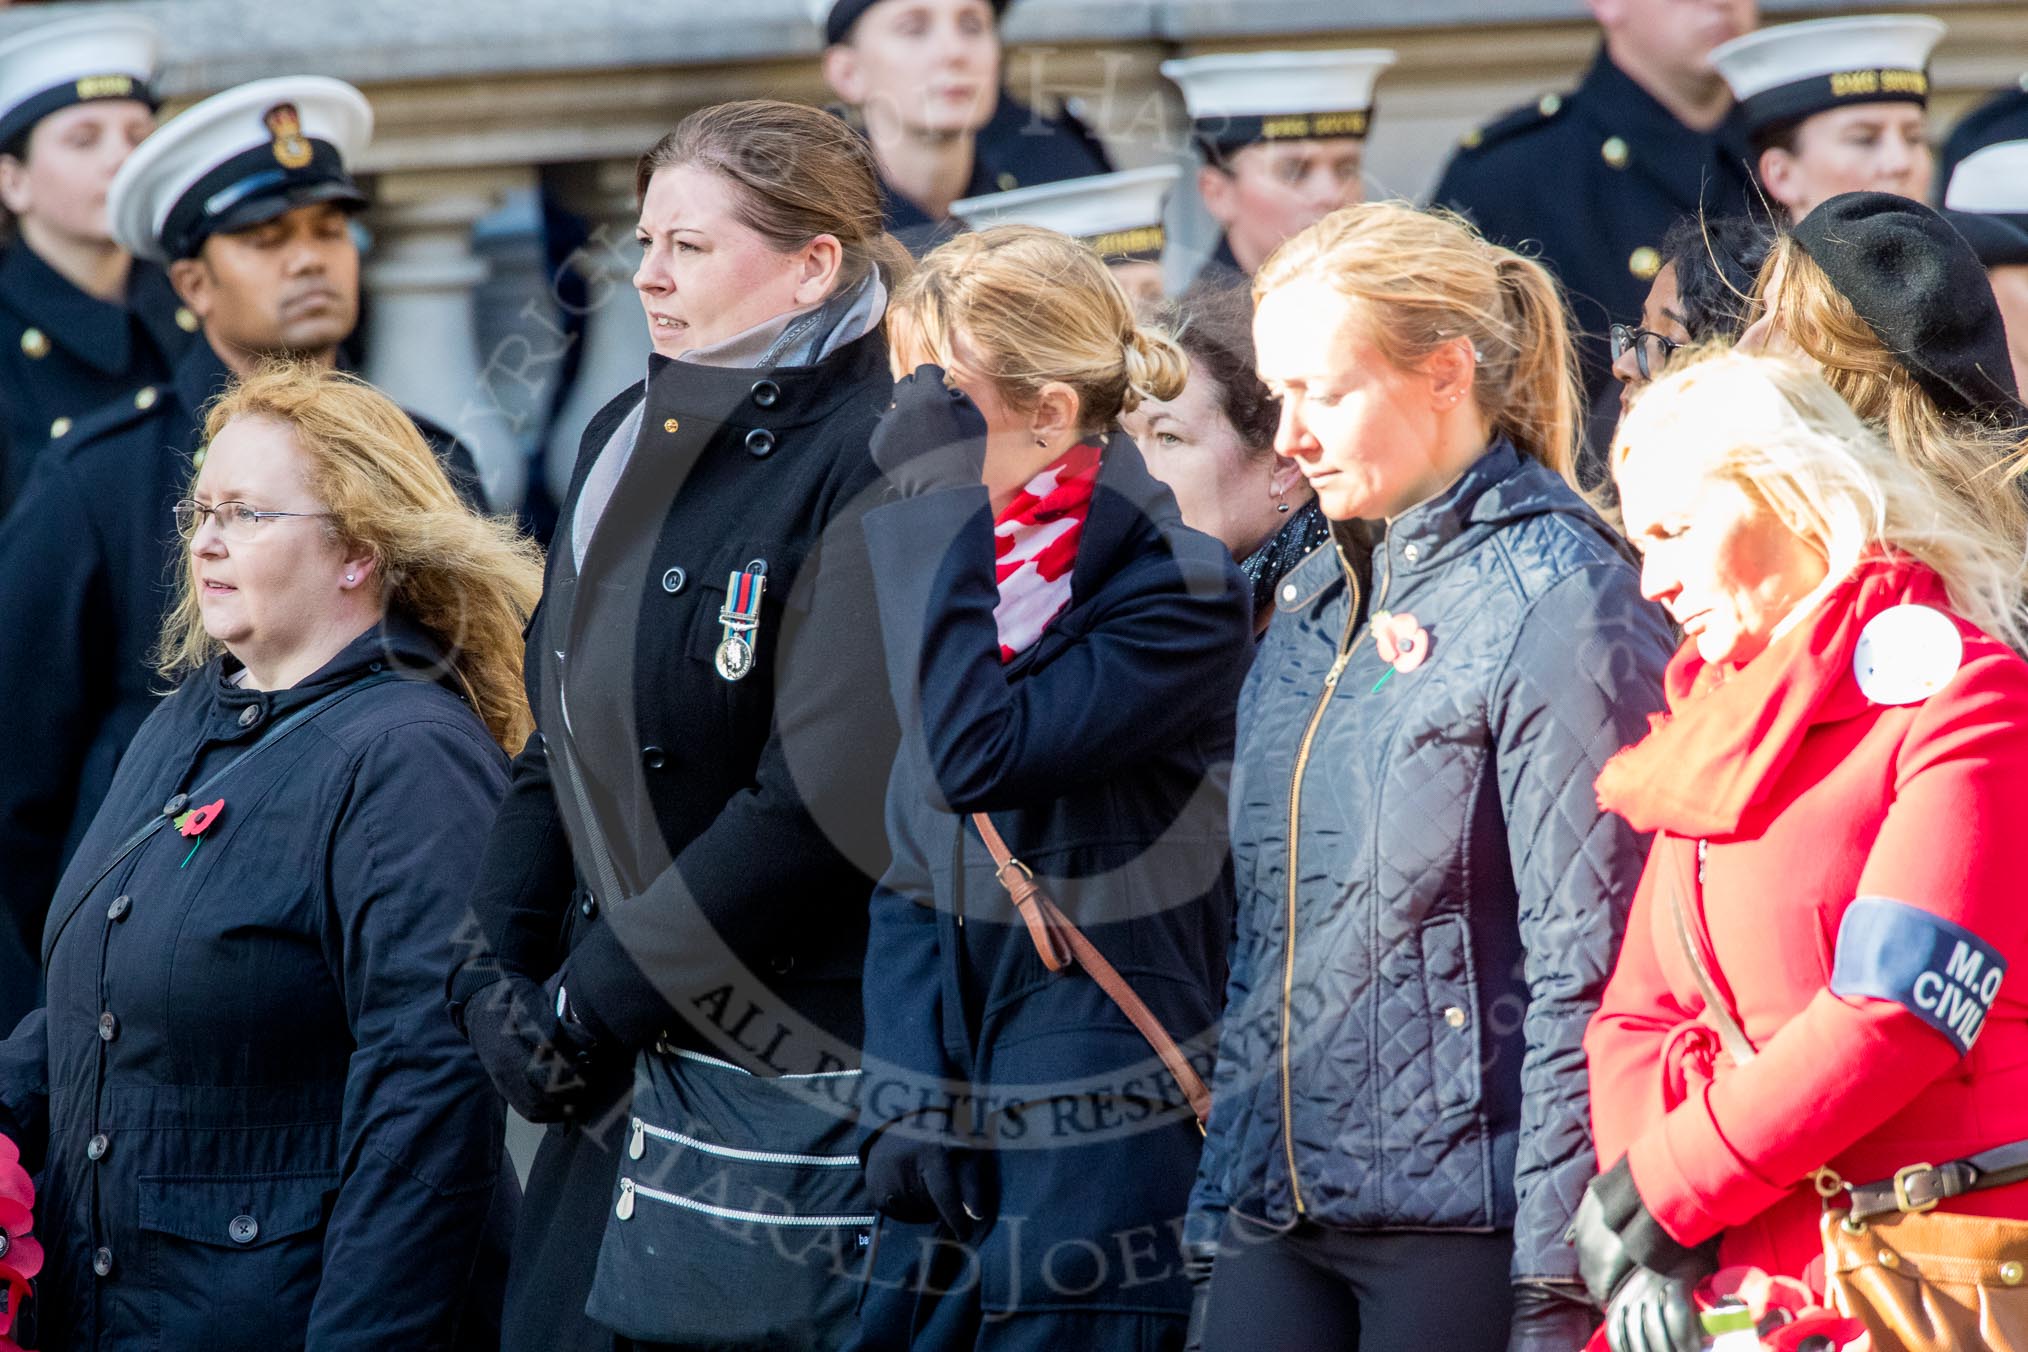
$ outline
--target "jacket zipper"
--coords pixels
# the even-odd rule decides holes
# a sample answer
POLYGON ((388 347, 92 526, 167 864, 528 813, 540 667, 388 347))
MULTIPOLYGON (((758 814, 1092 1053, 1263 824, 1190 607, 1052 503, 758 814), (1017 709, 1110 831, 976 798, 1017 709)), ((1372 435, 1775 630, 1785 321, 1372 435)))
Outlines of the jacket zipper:
POLYGON ((1345 562, 1341 549, 1340 558, 1350 589, 1350 608, 1335 660, 1325 675, 1322 692, 1298 747, 1290 791, 1287 879, 1287 925, 1281 1018, 1282 1029, 1280 1063, 1283 1141, 1293 1203, 1298 1215, 1308 1214, 1299 1181, 1293 1142, 1290 1028, 1294 970, 1301 787, 1313 740, 1334 691, 1355 651, 1354 639, 1361 603, 1361 589, 1355 573, 1345 562))

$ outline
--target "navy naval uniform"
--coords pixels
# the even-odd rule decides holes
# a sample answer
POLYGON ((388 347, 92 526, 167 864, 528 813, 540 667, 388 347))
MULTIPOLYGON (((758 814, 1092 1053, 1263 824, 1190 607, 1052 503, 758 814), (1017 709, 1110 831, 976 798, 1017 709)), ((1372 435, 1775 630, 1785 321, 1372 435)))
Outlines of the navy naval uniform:
POLYGON ((83 415, 146 384, 161 382, 200 328, 196 316, 181 304, 161 267, 136 260, 131 268, 125 305, 92 297, 52 268, 28 244, 17 242, 0 255, 0 510, 11 504, 27 480, 35 456, 46 442, 63 437, 83 415))
POLYGON ((1492 241, 1542 258, 1570 292, 1587 395, 1593 401, 1613 390, 1607 332, 1612 322, 1636 323, 1661 260, 1658 248, 1670 226, 1688 215, 1731 216, 1751 210, 1756 197, 1744 138, 1730 121, 1715 134, 1688 129, 1600 50, 1579 86, 1567 94, 1550 94, 1464 136, 1431 199, 1468 216, 1492 241))
MULTIPOLYGON (((1029 186, 1108 173, 1113 169, 1102 145, 1069 107, 1057 118, 1046 117, 1003 91, 990 120, 976 135, 972 177, 961 198, 981 196, 1029 186)), ((963 229, 956 220, 933 220, 920 206, 881 180, 886 228, 918 258, 963 229)))
MULTIPOLYGON (((233 378, 207 341, 192 344, 165 383, 148 385, 85 416, 48 450, 0 530, 0 633, 7 635, 7 656, 0 660, 0 703, 10 714, 8 769, 0 778, 0 1028, 9 1028, 38 1001, 37 953, 45 910, 61 869, 94 816, 129 740, 166 690, 151 661, 185 550, 172 525, 172 504, 187 494, 201 451, 204 408, 233 378)), ((468 450, 445 430, 417 419, 466 499, 478 506, 476 473, 468 450)))

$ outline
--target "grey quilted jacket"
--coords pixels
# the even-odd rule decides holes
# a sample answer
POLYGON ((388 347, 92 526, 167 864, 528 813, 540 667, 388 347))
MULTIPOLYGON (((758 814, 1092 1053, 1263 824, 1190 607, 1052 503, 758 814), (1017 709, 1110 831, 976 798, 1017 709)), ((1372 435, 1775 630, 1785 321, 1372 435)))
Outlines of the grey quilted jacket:
POLYGON ((1673 643, 1660 611, 1639 597, 1637 567, 1624 543, 1555 475, 1498 439, 1452 488, 1381 529, 1345 528, 1282 579, 1276 613, 1243 693, 1231 815, 1239 911, 1210 1128, 1193 1202, 1191 1237, 1209 1237, 1228 1206, 1275 1225, 1300 1217, 1343 1229, 1514 1229, 1514 1281, 1574 1281, 1575 1257, 1561 1237, 1594 1165, 1582 1038, 1614 960, 1647 840, 1595 806, 1593 780, 1609 754, 1644 735, 1673 643), (1406 672, 1381 661, 1368 621, 1384 609, 1425 630, 1424 661, 1406 672))

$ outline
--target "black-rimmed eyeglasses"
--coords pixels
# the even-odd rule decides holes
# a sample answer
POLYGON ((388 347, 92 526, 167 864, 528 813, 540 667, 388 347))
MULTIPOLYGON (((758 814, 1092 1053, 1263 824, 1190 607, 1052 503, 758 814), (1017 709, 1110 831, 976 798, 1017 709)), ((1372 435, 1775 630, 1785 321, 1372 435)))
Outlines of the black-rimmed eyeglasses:
POLYGON ((1610 326, 1610 350, 1612 360, 1616 362, 1630 349, 1634 350, 1637 370, 1643 380, 1655 379, 1672 353, 1682 347, 1682 343, 1650 330, 1617 323, 1610 326))

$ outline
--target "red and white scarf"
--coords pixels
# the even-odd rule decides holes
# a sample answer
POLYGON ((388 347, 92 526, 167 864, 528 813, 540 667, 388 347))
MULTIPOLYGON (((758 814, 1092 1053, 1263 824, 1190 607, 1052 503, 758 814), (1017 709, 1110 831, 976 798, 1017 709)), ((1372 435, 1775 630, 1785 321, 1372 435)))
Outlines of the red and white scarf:
POLYGON ((1000 596, 994 612, 1003 664, 1031 645, 1071 602, 1071 577, 1085 520, 1088 514, 1100 462, 1100 449, 1081 443, 1033 477, 995 519, 996 580, 1000 596))

